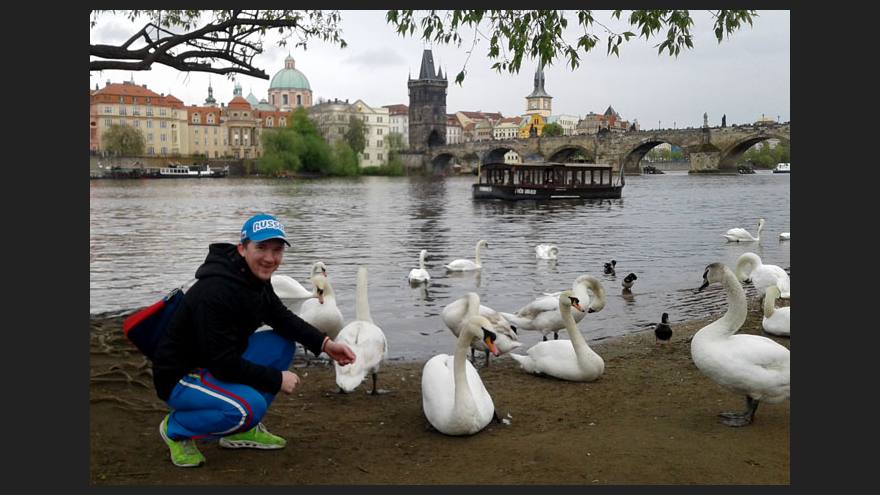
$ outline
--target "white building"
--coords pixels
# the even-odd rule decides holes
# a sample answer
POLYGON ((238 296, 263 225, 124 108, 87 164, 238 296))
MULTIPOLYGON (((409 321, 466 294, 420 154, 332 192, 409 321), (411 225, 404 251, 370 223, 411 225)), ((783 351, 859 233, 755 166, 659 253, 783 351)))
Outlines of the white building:
POLYGON ((382 107, 388 109, 390 124, 390 131, 388 132, 401 134, 404 149, 409 148, 409 128, 408 124, 409 114, 409 109, 408 105, 396 104, 394 105, 386 105, 382 107))
POLYGON ((361 116, 365 125, 365 130, 366 146, 364 150, 360 155, 362 167, 379 166, 388 162, 388 150, 385 142, 385 138, 390 132, 390 116, 388 108, 382 107, 371 107, 361 100, 358 100, 352 104, 352 113, 356 116, 361 116))
POLYGON ((557 123, 563 128, 563 135, 574 135, 579 121, 580 121, 580 117, 575 115, 559 114, 561 115, 552 115, 547 118, 547 123, 557 123))

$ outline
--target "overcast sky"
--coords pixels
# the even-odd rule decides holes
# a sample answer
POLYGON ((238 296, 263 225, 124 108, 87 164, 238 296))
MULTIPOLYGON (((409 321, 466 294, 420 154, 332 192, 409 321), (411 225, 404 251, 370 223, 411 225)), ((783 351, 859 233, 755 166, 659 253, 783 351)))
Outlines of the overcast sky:
MULTIPOLYGON (((642 128, 700 126, 706 111, 710 125, 720 125, 722 115, 726 113, 728 125, 754 122, 764 115, 784 122, 790 120, 790 12, 761 10, 752 27, 746 26, 719 44, 714 37, 712 19, 708 11, 692 11, 696 23, 692 28, 694 48, 681 53, 678 58, 657 54, 658 39, 634 38, 620 46, 620 57, 606 55, 606 39, 599 31, 600 42, 592 52, 581 57, 581 65, 573 71, 561 59, 545 70, 545 89, 552 97, 552 113, 582 116, 590 112, 603 113, 610 104, 626 120, 638 119, 642 128)), ((344 50, 321 41, 310 41, 307 50, 276 46, 277 36, 270 36, 254 63, 271 76, 283 68, 283 60, 289 53, 295 58, 296 66, 309 80, 315 102, 319 98, 361 99, 370 106, 408 104, 407 75, 418 76, 423 49, 432 48, 435 62, 449 75, 446 112, 465 111, 500 112, 508 117, 521 115, 525 110, 525 98, 532 90, 536 61, 524 59, 520 74, 499 73, 489 68, 493 62, 487 58, 488 40, 479 38, 468 61, 474 31, 461 31, 467 41, 459 47, 452 45, 429 46, 416 37, 400 37, 385 20, 385 11, 342 11, 342 36, 348 44, 344 50), (467 63, 467 75, 461 87, 454 83, 454 76, 467 63)), ((172 94, 187 104, 202 104, 207 96, 208 73, 184 73, 156 64, 151 71, 106 71, 90 73, 90 88, 103 87, 107 79, 116 83, 131 79, 159 93, 172 94)), ((105 16, 90 31, 90 43, 121 43, 143 25, 144 19, 135 24, 122 17, 105 16)), ((258 99, 266 98, 270 80, 237 75, 245 97, 251 90, 258 99)), ((216 100, 226 102, 232 99, 234 82, 225 76, 210 74, 216 100)), ((611 20, 610 12, 594 11, 594 17, 617 32, 636 29, 627 27, 625 21, 611 20)), ((577 25, 576 15, 568 15, 570 28, 577 25)), ((576 41, 577 29, 570 29, 569 41, 576 41)))

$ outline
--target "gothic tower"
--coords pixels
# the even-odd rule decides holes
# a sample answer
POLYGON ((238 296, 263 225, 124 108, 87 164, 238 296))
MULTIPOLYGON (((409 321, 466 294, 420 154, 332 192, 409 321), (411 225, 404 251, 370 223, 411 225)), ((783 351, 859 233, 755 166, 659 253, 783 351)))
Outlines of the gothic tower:
POLYGON ((551 116, 551 103, 552 97, 545 92, 544 85, 543 61, 540 61, 534 77, 534 88, 532 93, 526 97, 527 101, 527 109, 524 115, 538 114, 545 118, 551 116))
POLYGON ((435 74, 432 51, 425 48, 418 79, 408 78, 409 98, 409 142, 411 151, 420 152, 426 151, 429 147, 442 145, 446 144, 446 96, 448 81, 439 69, 435 74))

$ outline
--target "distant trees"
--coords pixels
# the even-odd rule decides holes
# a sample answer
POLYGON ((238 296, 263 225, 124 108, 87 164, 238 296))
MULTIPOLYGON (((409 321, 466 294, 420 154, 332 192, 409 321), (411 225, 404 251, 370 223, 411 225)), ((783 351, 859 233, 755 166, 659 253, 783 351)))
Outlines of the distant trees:
POLYGON ((109 128, 102 136, 104 147, 110 154, 117 156, 139 156, 144 154, 145 148, 145 139, 143 134, 139 129, 126 125, 112 124, 109 128))
POLYGON ((737 164, 749 163, 758 168, 769 169, 774 168, 778 162, 790 162, 790 144, 781 142, 771 149, 768 142, 765 141, 748 149, 742 156, 737 164))
POLYGON ((301 171, 324 174, 328 173, 333 162, 331 151, 314 124, 309 118, 305 108, 301 107, 293 111, 286 127, 273 130, 265 130, 261 136, 264 152, 258 161, 258 167, 261 172, 273 175, 282 175, 301 171))
POLYGON ((561 136, 564 134, 564 130, 560 124, 554 122, 545 125, 542 130, 542 136, 548 137, 561 136))
POLYGON ((366 135, 367 129, 362 119, 355 116, 350 116, 348 129, 344 135, 344 139, 346 142, 356 154, 362 153, 366 147, 366 135))

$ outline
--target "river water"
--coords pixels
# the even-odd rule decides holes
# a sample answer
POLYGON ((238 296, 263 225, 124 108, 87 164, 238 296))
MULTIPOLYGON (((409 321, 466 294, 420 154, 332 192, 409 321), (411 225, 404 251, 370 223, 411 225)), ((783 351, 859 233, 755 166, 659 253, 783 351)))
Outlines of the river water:
MULTIPOLYGON (((566 289, 581 274, 591 274, 602 280, 608 297, 604 311, 588 315, 578 327, 590 342, 644 330, 668 311, 671 323, 717 315, 724 307, 724 294, 717 285, 696 294, 706 264, 720 260, 732 267, 740 254, 752 250, 765 262, 790 270, 790 241, 780 241, 777 234, 790 231, 790 175, 761 172, 752 175, 720 176, 689 175, 685 172, 628 177, 621 200, 557 200, 550 202, 473 201, 471 195, 472 175, 433 179, 372 177, 305 181, 249 179, 94 180, 90 182, 90 316, 124 313, 154 302, 168 290, 192 278, 212 242, 236 242, 241 223, 252 214, 265 211, 275 214, 285 225, 292 245, 277 273, 292 276, 306 286, 309 268, 316 259, 324 262, 346 323, 355 317, 355 275, 360 264, 369 268, 369 300, 372 317, 387 335, 390 359, 422 359, 440 352, 452 352, 455 342, 439 316, 444 306, 470 291, 476 291, 485 305, 501 311, 514 311, 542 293, 566 289), (477 273, 446 273, 444 265, 455 258, 473 258, 477 240, 486 238, 490 247, 481 251, 482 271, 477 273), (728 228, 743 227, 755 235, 759 216, 767 220, 759 243, 728 243, 721 236, 728 228), (419 250, 428 249, 427 268, 432 277, 428 286, 411 287, 406 279, 409 270, 418 266, 419 250), (559 261, 536 260, 533 247, 544 242, 559 246, 559 261), (622 292, 621 281, 631 271, 638 277, 630 295, 622 292), (616 276, 603 275, 603 263, 616 259, 616 276)), ((540 340, 540 333, 521 331, 520 340, 527 346, 540 340)), ((290 309, 298 311, 299 301, 288 301, 290 309)))

